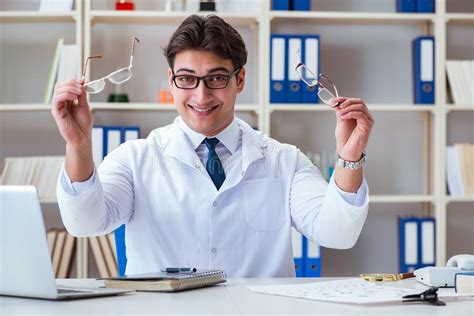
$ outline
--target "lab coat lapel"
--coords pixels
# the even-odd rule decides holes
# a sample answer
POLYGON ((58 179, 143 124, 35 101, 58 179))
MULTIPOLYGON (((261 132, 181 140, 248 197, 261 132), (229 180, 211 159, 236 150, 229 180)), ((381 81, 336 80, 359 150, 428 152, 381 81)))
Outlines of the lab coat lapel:
POLYGON ((263 159, 265 155, 263 150, 264 146, 260 135, 255 132, 247 123, 239 122, 241 127, 242 133, 242 174, 244 174, 248 167, 256 160, 263 159))
POLYGON ((167 155, 171 156, 175 158, 181 162, 186 164, 194 168, 197 165, 202 166, 202 162, 200 160, 191 143, 182 130, 178 126, 177 122, 175 122, 164 138, 163 152, 167 155))
POLYGON ((233 187, 239 183, 242 179, 248 167, 254 162, 265 157, 263 149, 262 141, 259 135, 247 124, 239 119, 238 118, 238 123, 240 128, 242 132, 242 151, 241 170, 235 170, 231 173, 226 175, 226 179, 223 184, 219 192, 221 193, 233 187))

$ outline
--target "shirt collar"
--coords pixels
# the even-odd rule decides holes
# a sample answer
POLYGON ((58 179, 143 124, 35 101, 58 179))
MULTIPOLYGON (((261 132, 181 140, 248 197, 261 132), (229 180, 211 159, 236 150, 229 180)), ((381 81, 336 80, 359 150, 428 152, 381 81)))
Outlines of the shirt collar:
MULTIPOLYGON (((237 122, 235 116, 233 120, 223 131, 212 137, 216 138, 233 154, 237 149, 238 143, 240 136, 240 128, 237 122)), ((196 150, 206 137, 206 136, 199 133, 193 130, 186 124, 182 118, 180 118, 178 123, 180 128, 190 140, 193 146, 194 150, 196 150)))

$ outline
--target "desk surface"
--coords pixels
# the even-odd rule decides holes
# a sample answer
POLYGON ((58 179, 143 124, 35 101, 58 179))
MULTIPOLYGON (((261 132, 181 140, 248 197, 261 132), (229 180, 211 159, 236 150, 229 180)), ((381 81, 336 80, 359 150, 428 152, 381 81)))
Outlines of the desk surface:
MULTIPOLYGON (((0 315, 4 316, 21 314, 28 315, 67 315, 116 314, 125 315, 150 314, 169 314, 173 313, 184 314, 211 314, 218 315, 231 313, 238 314, 259 314, 268 313, 293 314, 312 313, 320 315, 326 314, 363 315, 454 315, 459 316, 474 315, 474 297, 443 298, 447 305, 441 307, 418 303, 392 303, 372 305, 365 305, 343 304, 292 298, 256 293, 248 289, 247 285, 288 284, 317 282, 330 280, 330 278, 274 278, 270 279, 230 279, 224 284, 212 287, 177 293, 157 293, 137 292, 119 296, 65 301, 54 301, 8 297, 0 297, 0 315)), ((90 279, 57 280, 57 284, 72 286, 100 286, 103 282, 90 279)), ((411 279, 392 283, 395 286, 419 288, 420 292, 425 288, 411 279)))

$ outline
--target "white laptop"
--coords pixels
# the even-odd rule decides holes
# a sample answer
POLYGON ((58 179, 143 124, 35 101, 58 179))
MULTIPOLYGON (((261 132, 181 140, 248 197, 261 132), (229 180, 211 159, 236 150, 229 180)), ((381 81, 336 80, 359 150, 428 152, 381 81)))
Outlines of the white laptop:
POLYGON ((43 218, 39 200, 35 187, 31 186, 0 186, 0 295, 16 296, 47 299, 60 300, 113 295, 130 292, 133 290, 101 288, 70 288, 57 286, 54 277, 43 218))

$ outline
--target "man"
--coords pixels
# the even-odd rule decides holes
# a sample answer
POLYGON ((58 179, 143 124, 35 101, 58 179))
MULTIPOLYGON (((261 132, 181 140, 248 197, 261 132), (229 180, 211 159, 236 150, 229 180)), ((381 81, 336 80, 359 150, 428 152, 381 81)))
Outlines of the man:
MULTIPOLYGON (((361 168, 351 170, 337 166, 329 185, 305 155, 293 146, 279 143, 254 130, 246 123, 234 117, 235 96, 244 89, 247 51, 238 32, 218 17, 192 15, 185 20, 172 36, 164 52, 169 64, 168 78, 179 116, 172 125, 153 130, 146 139, 127 142, 108 155, 96 171, 92 158, 91 133, 93 121, 82 82, 72 80, 56 85, 52 112, 61 134, 66 141, 65 165, 58 182, 58 200, 64 224, 70 233, 77 236, 106 234, 126 223, 127 274, 152 272, 168 266, 183 266, 224 269, 231 277, 290 277, 295 275, 291 239, 291 226, 324 247, 349 248, 355 244, 366 218, 368 209, 368 191, 361 168)), ((337 119, 336 133, 337 151, 342 159, 355 162, 362 158, 374 120, 361 99, 339 98, 340 105, 335 111, 337 119)))

